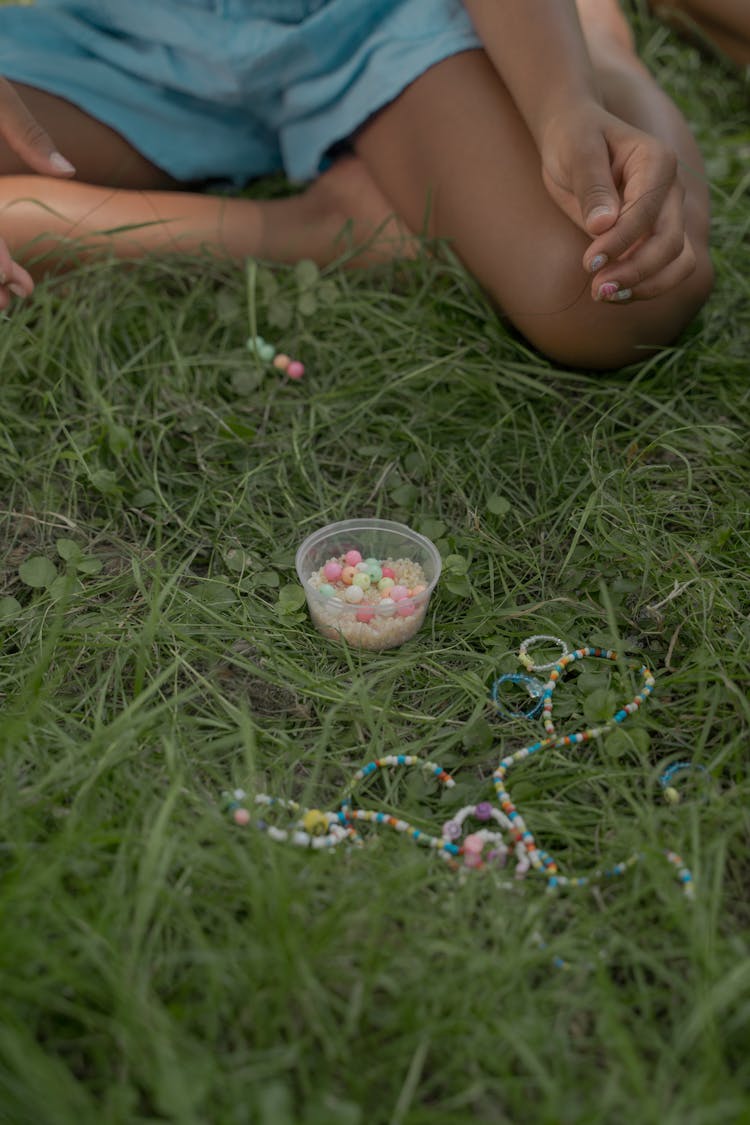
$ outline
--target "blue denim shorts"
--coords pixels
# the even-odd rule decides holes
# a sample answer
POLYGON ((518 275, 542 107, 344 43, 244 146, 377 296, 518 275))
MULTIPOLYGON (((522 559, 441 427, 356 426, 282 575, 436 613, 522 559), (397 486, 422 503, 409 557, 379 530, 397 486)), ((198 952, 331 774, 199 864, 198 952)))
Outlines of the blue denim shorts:
POLYGON ((318 173, 328 153, 430 67, 458 52, 480 46, 461 0, 38 0, 31 6, 0 6, 0 75, 62 97, 120 133, 148 159, 180 181, 227 180, 237 184, 280 170, 296 181, 311 179, 318 173))

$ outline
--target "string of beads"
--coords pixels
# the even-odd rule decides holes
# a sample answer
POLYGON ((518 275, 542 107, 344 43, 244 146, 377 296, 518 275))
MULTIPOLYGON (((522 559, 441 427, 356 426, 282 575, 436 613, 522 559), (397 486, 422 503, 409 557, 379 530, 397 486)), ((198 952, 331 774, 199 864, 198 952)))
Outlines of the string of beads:
MULTIPOLYGON (((641 708, 653 692, 656 680, 647 666, 628 662, 625 667, 638 673, 642 682, 636 695, 603 724, 560 736, 552 719, 555 689, 569 667, 587 658, 619 662, 617 652, 587 645, 570 652, 564 640, 539 634, 522 642, 518 657, 527 672, 502 676, 494 683, 492 696, 497 710, 506 715, 541 713, 546 737, 503 757, 491 776, 499 808, 487 801, 465 806, 444 823, 439 836, 380 810, 354 807, 353 791, 381 770, 396 768, 420 768, 449 790, 456 782, 440 765, 411 754, 389 755, 367 763, 354 774, 335 812, 304 808, 294 802, 259 793, 254 800, 257 806, 280 809, 297 818, 289 828, 280 828, 260 817, 253 822, 273 840, 316 850, 329 850, 345 842, 362 845, 362 838, 356 827, 361 823, 389 828, 438 853, 453 869, 479 869, 489 866, 504 866, 511 849, 515 855, 517 879, 532 869, 545 878, 549 892, 601 883, 622 875, 643 858, 636 853, 611 867, 576 876, 562 874, 556 860, 538 845, 537 840, 510 795, 507 778, 511 770, 530 757, 549 750, 567 749, 605 736, 641 708), (528 689, 534 704, 529 711, 515 712, 498 705, 498 688, 503 682, 521 683, 528 689), (538 665, 530 654, 531 647, 542 641, 558 645, 563 653, 557 661, 538 665), (470 818, 494 827, 483 827, 463 837, 464 823, 470 818), (530 674, 548 670, 550 676, 544 685, 530 674)), ((693 896, 693 876, 681 857, 669 848, 662 853, 673 868, 687 898, 693 896)), ((242 827, 252 822, 242 789, 224 795, 235 822, 242 827)), ((673 774, 690 767, 691 763, 676 763, 660 776, 666 791, 673 774)))

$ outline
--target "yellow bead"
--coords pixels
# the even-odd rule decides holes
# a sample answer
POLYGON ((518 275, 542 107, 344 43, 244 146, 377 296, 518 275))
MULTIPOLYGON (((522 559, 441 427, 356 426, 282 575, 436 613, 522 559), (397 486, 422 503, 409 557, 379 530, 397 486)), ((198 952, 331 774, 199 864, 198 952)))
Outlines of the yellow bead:
POLYGON ((664 796, 667 802, 671 804, 678 804, 681 799, 680 793, 674 787, 667 787, 664 791, 664 796))
POLYGON ((317 836, 325 834, 328 828, 328 820, 324 813, 316 809, 311 809, 306 812, 303 818, 303 828, 308 834, 317 836))

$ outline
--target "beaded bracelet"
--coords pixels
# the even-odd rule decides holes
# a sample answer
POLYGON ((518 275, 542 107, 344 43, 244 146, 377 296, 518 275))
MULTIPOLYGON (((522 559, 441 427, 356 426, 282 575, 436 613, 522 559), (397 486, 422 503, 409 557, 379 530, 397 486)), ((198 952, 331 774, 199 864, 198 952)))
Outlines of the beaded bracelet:
POLYGON ((686 761, 681 761, 672 764, 663 771, 659 777, 659 783, 662 787, 666 801, 671 804, 678 804, 681 800, 681 795, 677 789, 670 784, 671 780, 675 775, 695 770, 707 774, 708 771, 702 765, 686 761))
POLYGON ((509 718, 535 718, 540 714, 543 705, 542 696, 544 685, 540 680, 526 673, 504 673, 492 685, 491 696, 494 707, 501 716, 509 718), (527 689, 533 701, 528 709, 513 710, 501 701, 499 694, 499 690, 503 683, 523 684, 527 689))
POLYGON ((539 642, 548 642, 559 646, 561 650, 561 659, 568 655, 570 651, 565 641, 560 638, 550 635, 533 635, 522 642, 519 648, 518 659, 528 672, 549 670, 557 665, 555 660, 542 664, 537 663, 528 655, 528 651, 531 646, 539 642))

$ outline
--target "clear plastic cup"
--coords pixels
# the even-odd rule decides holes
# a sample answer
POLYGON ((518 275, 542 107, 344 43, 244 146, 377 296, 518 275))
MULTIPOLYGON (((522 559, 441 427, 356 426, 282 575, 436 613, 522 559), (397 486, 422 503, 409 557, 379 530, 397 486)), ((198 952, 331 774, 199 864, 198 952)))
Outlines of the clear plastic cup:
POLYGON ((296 553, 296 569, 306 595, 311 618, 319 632, 330 639, 339 640, 361 649, 380 650, 396 647, 415 635, 424 621, 430 599, 441 572, 441 557, 432 541, 401 523, 382 519, 351 519, 326 526, 307 537, 296 553), (341 557, 351 550, 358 550, 363 559, 376 558, 382 563, 407 561, 420 567, 424 575, 425 590, 390 605, 370 604, 350 604, 337 595, 325 597, 316 587, 317 575, 327 561, 341 557))

